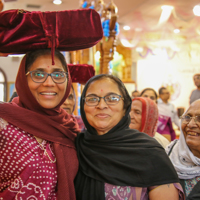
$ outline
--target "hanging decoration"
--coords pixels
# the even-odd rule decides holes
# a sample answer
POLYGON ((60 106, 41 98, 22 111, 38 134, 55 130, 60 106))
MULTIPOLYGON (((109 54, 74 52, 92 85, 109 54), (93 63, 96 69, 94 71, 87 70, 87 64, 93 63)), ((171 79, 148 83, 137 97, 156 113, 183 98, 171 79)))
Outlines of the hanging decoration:
POLYGON ((94 9, 100 14, 102 25, 104 36, 100 43, 100 73, 109 74, 112 70, 111 71, 112 64, 109 62, 114 59, 113 58, 115 50, 116 44, 116 37, 119 33, 119 25, 117 22, 117 17, 118 9, 114 3, 113 0, 107 5, 102 1, 104 0, 98 0, 94 1, 83 1, 80 7, 84 9, 89 8, 94 9))

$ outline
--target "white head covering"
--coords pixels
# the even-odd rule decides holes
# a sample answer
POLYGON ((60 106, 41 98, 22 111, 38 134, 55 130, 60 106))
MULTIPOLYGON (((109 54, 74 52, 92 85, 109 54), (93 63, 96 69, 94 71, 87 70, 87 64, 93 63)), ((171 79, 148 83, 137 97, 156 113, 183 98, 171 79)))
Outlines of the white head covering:
MULTIPOLYGON (((191 179, 195 177, 200 176, 200 158, 197 157, 193 155, 193 154, 187 145, 185 139, 182 129, 180 129, 181 135, 180 133, 180 137, 178 141, 175 140, 169 144, 166 148, 166 152, 169 153, 170 149, 173 147, 173 149, 170 154, 169 157, 171 160, 180 179, 191 179), (174 146, 175 141, 176 143, 174 146)), ((187 109, 184 114, 186 113, 188 109, 187 109)))

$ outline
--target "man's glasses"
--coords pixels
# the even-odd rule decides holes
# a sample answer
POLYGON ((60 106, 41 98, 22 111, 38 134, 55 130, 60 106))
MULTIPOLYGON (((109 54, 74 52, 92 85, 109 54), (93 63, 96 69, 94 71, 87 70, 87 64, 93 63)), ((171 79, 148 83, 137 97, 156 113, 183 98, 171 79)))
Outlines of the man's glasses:
POLYGON ((33 81, 37 83, 44 83, 48 77, 49 76, 51 76, 52 79, 55 83, 60 84, 65 82, 67 78, 67 74, 69 73, 63 71, 59 71, 51 73, 43 72, 44 71, 40 71, 34 70, 36 71, 30 71, 25 74, 28 75, 30 74, 33 81))
POLYGON ((187 115, 179 117, 182 119, 182 123, 187 124, 193 119, 194 119, 195 123, 199 125, 200 125, 200 115, 198 115, 194 117, 188 116, 190 115, 187 115))
POLYGON ((103 97, 93 96, 88 96, 84 98, 85 102, 88 106, 97 106, 102 98, 103 100, 104 98, 104 102, 105 101, 107 105, 114 105, 119 104, 117 103, 121 100, 120 99, 124 100, 124 98, 120 95, 114 94, 110 94, 103 97))

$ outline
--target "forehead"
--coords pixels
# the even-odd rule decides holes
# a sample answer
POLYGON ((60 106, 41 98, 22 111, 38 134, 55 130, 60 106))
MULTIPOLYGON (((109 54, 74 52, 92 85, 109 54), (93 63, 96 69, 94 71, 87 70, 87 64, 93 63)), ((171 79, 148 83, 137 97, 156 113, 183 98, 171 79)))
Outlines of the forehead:
POLYGON ((199 79, 200 77, 200 75, 196 75, 195 74, 194 79, 199 79))
POLYGON ((135 109, 142 110, 142 102, 138 100, 133 100, 135 101, 132 101, 131 109, 135 109))
POLYGON ((146 90, 143 94, 143 95, 154 96, 155 98, 155 95, 153 91, 151 90, 146 90))
POLYGON ((121 95, 121 93, 116 82, 113 80, 109 78, 104 78, 102 79, 93 81, 89 86, 86 92, 86 94, 92 93, 95 94, 105 94, 111 92, 118 93, 116 94, 120 93, 121 95))
POLYGON ((42 55, 40 56, 34 61, 32 65, 31 65, 29 70, 31 71, 36 69, 39 68, 44 68, 48 69, 49 68, 64 69, 60 60, 56 57, 54 57, 55 65, 52 65, 52 60, 51 55, 42 55))
POLYGON ((186 113, 184 114, 196 115, 200 115, 200 100, 196 100, 198 101, 193 102, 190 106, 186 113))

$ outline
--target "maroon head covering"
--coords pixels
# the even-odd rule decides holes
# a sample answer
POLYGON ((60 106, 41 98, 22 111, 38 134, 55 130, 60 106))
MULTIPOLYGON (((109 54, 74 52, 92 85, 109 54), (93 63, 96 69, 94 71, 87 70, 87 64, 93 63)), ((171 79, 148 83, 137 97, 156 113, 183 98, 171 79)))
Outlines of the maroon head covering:
POLYGON ((155 103, 155 102, 148 98, 144 97, 137 97, 132 100, 133 101, 137 100, 141 101, 142 105, 142 117, 141 122, 142 122, 140 131, 145 133, 152 137, 154 137, 155 134, 157 129, 158 115, 158 109, 156 104, 155 103))
POLYGON ((64 96, 59 105, 53 109, 46 109, 41 106, 36 100, 29 89, 27 79, 25 74, 25 70, 26 56, 22 60, 19 69, 15 83, 17 92, 19 97, 14 98, 13 103, 0 103, 0 117, 11 123, 16 126, 33 135, 38 137, 52 142, 55 152, 57 162, 58 182, 58 200, 76 200, 75 196, 74 187, 73 181, 78 169, 78 162, 76 154, 76 150, 74 145, 74 141, 77 134, 79 130, 77 124, 75 120, 72 116, 67 114, 64 110, 59 107, 64 102, 68 95, 71 87, 71 79, 69 74, 68 78, 68 82, 66 91, 64 96))

